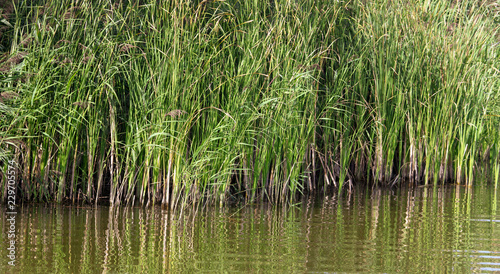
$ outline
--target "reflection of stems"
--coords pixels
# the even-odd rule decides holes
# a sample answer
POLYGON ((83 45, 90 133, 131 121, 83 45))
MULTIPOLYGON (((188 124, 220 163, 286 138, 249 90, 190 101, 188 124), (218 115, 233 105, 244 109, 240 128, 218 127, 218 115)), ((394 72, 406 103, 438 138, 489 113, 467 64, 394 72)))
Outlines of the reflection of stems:
POLYGON ((371 223, 372 224, 371 231, 369 237, 370 240, 375 240, 377 235, 377 230, 379 219, 379 212, 381 196, 381 189, 377 189, 373 191, 371 198, 372 207, 371 210, 371 216, 372 214, 371 223))
POLYGON ((163 236, 163 249, 162 247, 163 254, 162 259, 163 257, 163 271, 167 273, 171 272, 170 271, 170 244, 168 240, 170 239, 170 238, 167 232, 169 232, 171 228, 170 225, 169 218, 170 214, 166 213, 161 215, 161 219, 163 230, 162 232, 163 236))
MULTIPOLYGON (((312 243, 311 238, 311 230, 313 222, 314 213, 313 206, 312 208, 313 202, 312 197, 308 197, 310 198, 307 200, 305 213, 306 219, 306 229, 305 238, 306 248, 305 253, 306 253, 304 257, 305 258, 303 264, 304 264, 304 268, 307 269, 307 265, 309 261, 310 251, 312 243)), ((324 213, 324 211, 322 211, 321 217, 323 217, 324 213)))
MULTIPOLYGON (((105 232, 105 239, 104 244, 105 242, 104 254, 104 258, 103 262, 104 270, 106 271, 109 265, 109 259, 111 251, 110 249, 110 245, 112 246, 112 243, 110 244, 110 241, 112 241, 112 239, 110 239, 111 228, 109 227, 111 226, 110 221, 111 216, 110 216, 108 212, 108 221, 106 225, 107 226, 105 232)), ((98 237, 96 233, 96 238, 98 238, 98 237)), ((101 212, 100 209, 99 212, 101 212)))
POLYGON ((405 221, 403 225, 402 232, 402 238, 401 242, 406 245, 409 240, 409 234, 411 230, 411 226, 410 223, 412 218, 412 214, 414 206, 415 199, 414 195, 413 190, 410 190, 407 195, 406 208, 406 212, 405 221))
POLYGON ((83 273, 87 271, 91 268, 90 259, 90 255, 91 257, 90 250, 89 245, 90 245, 89 241, 90 235, 89 237, 90 230, 89 232, 90 222, 90 214, 91 214, 89 210, 85 210, 85 224, 83 232, 84 232, 83 241, 83 247, 81 257, 82 264, 81 265, 80 272, 83 273))

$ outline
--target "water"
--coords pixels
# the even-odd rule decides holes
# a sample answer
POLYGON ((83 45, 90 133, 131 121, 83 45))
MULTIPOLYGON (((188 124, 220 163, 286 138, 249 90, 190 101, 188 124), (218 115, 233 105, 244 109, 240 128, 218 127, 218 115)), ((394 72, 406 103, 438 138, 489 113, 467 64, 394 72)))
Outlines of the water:
POLYGON ((111 273, 242 272, 315 273, 338 272, 479 272, 500 271, 500 216, 497 210, 499 191, 489 188, 446 187, 437 189, 418 188, 411 190, 382 190, 370 191, 356 190, 355 194, 338 199, 336 195, 320 200, 306 200, 300 205, 289 207, 259 205, 243 208, 207 208, 196 213, 189 209, 174 215, 158 208, 111 209, 107 207, 68 207, 57 205, 31 205, 18 208, 15 223, 15 266, 9 266, 8 216, 5 205, 0 210, 2 216, 0 250, 0 273, 111 273))

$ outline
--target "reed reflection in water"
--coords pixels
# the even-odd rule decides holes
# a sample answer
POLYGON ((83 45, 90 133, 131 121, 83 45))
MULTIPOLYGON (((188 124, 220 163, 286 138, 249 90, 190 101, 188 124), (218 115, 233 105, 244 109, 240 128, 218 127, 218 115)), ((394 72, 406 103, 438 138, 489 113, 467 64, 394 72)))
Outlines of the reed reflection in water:
MULTIPOLYGON (((58 272, 73 273, 201 272, 316 272, 395 272, 500 271, 500 217, 498 213, 498 191, 490 188, 476 188, 448 187, 435 189, 420 188, 394 191, 384 190, 367 191, 355 190, 357 194, 340 198, 332 196, 319 200, 310 199, 295 207, 257 205, 240 208, 209 208, 173 213, 157 208, 68 207, 57 205, 30 205, 19 208, 16 225, 16 244, 17 264, 14 268, 7 264, 7 223, 4 217, 1 223, 2 234, 0 265, 0 273, 58 272)), ((5 216, 5 207, 0 212, 5 216)))

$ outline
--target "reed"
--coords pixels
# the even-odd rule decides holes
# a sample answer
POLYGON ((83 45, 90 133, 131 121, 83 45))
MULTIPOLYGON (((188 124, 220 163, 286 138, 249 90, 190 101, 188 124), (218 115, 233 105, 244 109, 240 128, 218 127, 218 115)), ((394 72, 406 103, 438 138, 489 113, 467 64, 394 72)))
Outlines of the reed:
POLYGON ((66 0, 35 4, 19 1, 6 36, 2 36, 3 56, 0 66, 0 162, 18 159, 19 171, 18 186, 24 200, 107 202, 114 204, 162 204, 171 208, 200 204, 267 201, 274 203, 290 203, 303 193, 351 190, 354 184, 391 185, 454 183, 472 185, 479 173, 486 170, 497 186, 500 168, 499 127, 500 110, 498 44, 497 5, 490 3, 436 1, 412 3, 401 1, 282 1, 254 2, 234 0, 220 1, 154 1, 118 2, 66 0))

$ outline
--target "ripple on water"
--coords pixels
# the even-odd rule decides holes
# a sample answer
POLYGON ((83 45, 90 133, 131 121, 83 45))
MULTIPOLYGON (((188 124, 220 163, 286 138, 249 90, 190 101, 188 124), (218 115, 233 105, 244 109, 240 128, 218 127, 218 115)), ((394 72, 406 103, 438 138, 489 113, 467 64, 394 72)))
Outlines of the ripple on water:
MULTIPOLYGON (((14 269, 7 268, 6 257, 0 257, 0 273, 79 272, 89 273, 186 272, 265 272, 289 273, 296 272, 404 272, 410 273, 472 272, 500 271, 500 218, 496 213, 494 195, 484 189, 472 195, 463 193, 464 189, 442 189, 425 192, 419 189, 396 195, 392 192, 380 191, 376 194, 364 195, 361 191, 348 199, 304 204, 291 209, 258 206, 239 209, 209 209, 196 215, 185 215, 168 214, 160 210, 140 208, 111 210, 105 207, 87 208, 39 207, 35 206, 25 207, 16 220, 18 243, 17 250, 20 262, 14 269)), ((2 237, 0 248, 5 251, 9 243, 2 237)), ((0 232, 6 235, 6 225, 4 220, 0 232)))

